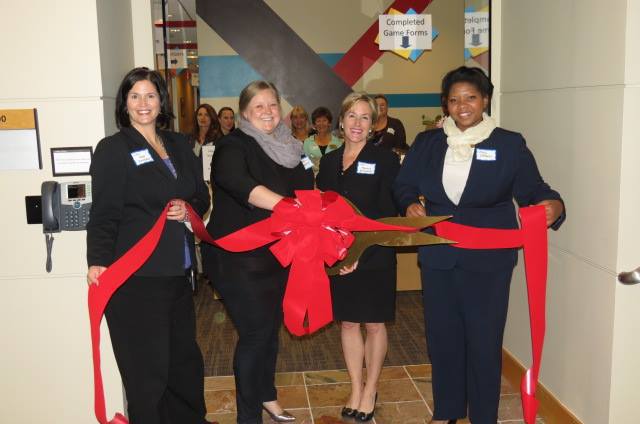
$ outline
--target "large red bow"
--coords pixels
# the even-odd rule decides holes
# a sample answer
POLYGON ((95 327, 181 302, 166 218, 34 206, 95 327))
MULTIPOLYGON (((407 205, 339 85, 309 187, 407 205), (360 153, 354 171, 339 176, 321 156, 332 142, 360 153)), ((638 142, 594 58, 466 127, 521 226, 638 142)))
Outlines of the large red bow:
POLYGON ((453 246, 460 248, 473 249, 490 249, 523 247, 528 297, 532 346, 532 364, 525 374, 521 382, 521 395, 524 419, 527 424, 534 424, 539 403, 535 396, 536 387, 538 380, 544 340, 547 269, 547 231, 545 210, 544 206, 533 206, 519 209, 519 214, 521 222, 521 228, 512 230, 483 228, 472 227, 445 221, 435 224, 436 233, 441 237, 458 241, 453 246))
MULTIPOLYGON (((283 266, 291 265, 283 306, 285 324, 291 333, 299 336, 313 332, 332 321, 332 309, 328 277, 324 269, 324 263, 330 266, 344 257, 354 238, 350 231, 383 231, 388 230, 414 232, 416 228, 384 224, 356 214, 351 206, 335 192, 296 191, 296 199, 284 199, 276 205, 271 217, 216 240, 210 236, 195 211, 187 204, 191 224, 195 234, 202 240, 233 252, 248 251, 278 240, 270 249, 283 266), (303 326, 306 317, 309 326, 303 326)), ((103 272, 99 279, 99 285, 90 285, 88 297, 94 369, 94 406, 96 417, 101 424, 128 424, 126 418, 118 413, 112 421, 107 421, 100 364, 100 323, 110 297, 152 254, 158 242, 166 221, 167 205, 152 229, 127 252, 103 272)))
POLYGON ((275 241, 270 250, 283 266, 291 266, 283 303, 285 325, 291 333, 298 336, 313 333, 333 320, 329 284, 329 280, 324 269, 324 265, 332 266, 336 261, 344 258, 354 239, 351 231, 395 231, 416 232, 416 228, 386 224, 358 215, 348 203, 335 192, 322 193, 316 190, 295 191, 296 199, 286 198, 277 204, 271 217, 217 240, 212 239, 201 224, 193 219, 192 226, 195 234, 202 240, 231 251, 251 250, 275 241), (304 326, 305 316, 308 326, 304 326))

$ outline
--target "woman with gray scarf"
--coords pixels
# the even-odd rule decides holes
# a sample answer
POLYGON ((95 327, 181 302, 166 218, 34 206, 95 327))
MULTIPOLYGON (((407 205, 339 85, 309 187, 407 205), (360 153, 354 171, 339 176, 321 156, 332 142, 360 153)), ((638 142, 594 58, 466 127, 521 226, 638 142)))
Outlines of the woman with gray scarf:
MULTIPOLYGON (((207 229, 214 238, 221 237, 269 217, 274 206, 284 197, 294 197, 294 190, 313 189, 314 184, 311 164, 305 167, 301 160, 302 147, 281 120, 280 96, 275 86, 267 81, 254 81, 242 90, 239 100, 239 127, 218 141, 212 164, 211 181, 213 185, 213 211, 207 229)), ((278 333, 283 319, 282 304, 288 273, 268 250, 268 246, 242 253, 231 253, 207 244, 203 251, 204 267, 221 296, 239 335, 234 358, 234 368, 238 423, 262 423, 262 409, 266 411, 273 421, 280 422, 294 421, 295 417, 284 411, 278 403, 274 379, 278 347, 278 333)))

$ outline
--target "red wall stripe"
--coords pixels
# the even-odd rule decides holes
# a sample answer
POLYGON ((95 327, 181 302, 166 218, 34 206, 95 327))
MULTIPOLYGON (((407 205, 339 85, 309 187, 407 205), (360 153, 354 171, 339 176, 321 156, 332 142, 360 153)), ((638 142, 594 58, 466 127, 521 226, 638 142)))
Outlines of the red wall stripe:
MULTIPOLYGON (((334 72, 348 85, 352 87, 381 56, 383 52, 379 50, 378 45, 374 42, 378 32, 378 23, 377 19, 360 38, 333 67, 334 72)), ((406 12, 409 8, 413 8, 417 13, 423 12, 432 0, 396 0, 385 12, 386 14, 391 7, 402 12, 406 12)))

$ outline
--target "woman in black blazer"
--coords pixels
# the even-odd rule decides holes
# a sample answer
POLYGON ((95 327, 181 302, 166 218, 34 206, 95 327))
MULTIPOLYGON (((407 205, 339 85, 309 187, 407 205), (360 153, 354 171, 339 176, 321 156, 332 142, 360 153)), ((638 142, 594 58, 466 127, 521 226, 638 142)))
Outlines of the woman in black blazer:
MULTIPOLYGON (((374 414, 378 380, 387 351, 387 335, 385 322, 394 320, 395 314, 396 270, 395 248, 372 246, 367 249, 358 261, 357 269, 351 273, 332 277, 331 285, 334 319, 341 321, 341 340, 346 363, 351 381, 351 396, 342 411, 342 415, 363 422, 371 420, 374 414), (366 339, 362 338, 361 323, 366 328, 366 339), (366 362, 366 385, 363 376, 363 366, 366 362)), ((367 142, 377 117, 376 103, 371 97, 363 93, 351 93, 343 102, 339 120, 345 143, 340 148, 325 155, 321 160, 317 183, 318 188, 324 191, 331 190, 337 192, 349 200, 366 216, 373 219, 398 215, 391 188, 400 166, 399 157, 390 150, 367 142)))
MULTIPOLYGON (((275 85, 265 81, 254 81, 242 90, 239 100, 239 127, 217 142, 212 164, 211 181, 213 185, 214 207, 207 229, 214 238, 221 237, 269 217, 273 208, 282 198, 295 196, 294 189, 313 189, 313 175, 310 162, 307 167, 301 162, 302 144, 291 135, 291 131, 281 120, 280 97, 275 85)), ((231 253, 213 246, 201 244, 204 269, 221 295, 226 308, 240 336, 234 354, 234 367, 238 423, 262 423, 262 408, 277 422, 295 421, 295 417, 283 410, 278 403, 274 379, 278 347, 278 336, 283 317, 282 304, 288 273, 269 251, 267 246, 243 253, 231 253)))
POLYGON ((200 215, 207 211, 209 204, 209 194, 195 156, 182 136, 158 127, 167 125, 172 117, 167 89, 159 73, 143 68, 136 68, 129 72, 121 83, 116 99, 116 122, 121 131, 100 141, 94 154, 91 166, 93 201, 87 232, 88 283, 98 284, 101 273, 149 231, 168 203, 167 221, 157 247, 148 260, 113 295, 105 311, 115 355, 126 392, 128 413, 132 423, 140 424, 175 423, 205 424, 203 360, 195 338, 195 317, 192 297, 185 273, 193 261, 184 224, 186 217, 185 202, 189 202, 200 215))
MULTIPOLYGON (((463 67, 448 72, 442 82, 442 100, 449 114, 442 127, 419 134, 405 158, 394 187, 399 206, 408 216, 452 215, 451 222, 479 227, 512 229, 518 227, 513 199, 521 206, 538 204, 545 205, 548 225, 557 230, 564 219, 564 205, 559 194, 543 181, 533 157, 520 134, 499 128, 485 112, 491 100, 493 85, 480 69, 463 67)), ((465 417, 468 409, 471 421, 475 424, 496 423, 500 390, 502 341, 507 312, 510 280, 517 257, 516 249, 468 250, 445 245, 420 247, 419 254, 422 277, 427 343, 432 364, 434 405, 433 424, 465 417)))

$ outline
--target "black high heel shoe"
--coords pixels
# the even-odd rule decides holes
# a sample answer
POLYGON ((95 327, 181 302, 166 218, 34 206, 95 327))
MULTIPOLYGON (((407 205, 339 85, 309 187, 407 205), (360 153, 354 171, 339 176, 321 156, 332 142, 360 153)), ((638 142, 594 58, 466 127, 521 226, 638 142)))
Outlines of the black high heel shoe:
POLYGON ((367 413, 363 412, 358 412, 355 416, 355 420, 361 422, 366 422, 371 421, 374 416, 375 410, 375 405, 377 402, 377 398, 378 396, 377 391, 375 396, 374 403, 374 407, 372 411, 367 413))
POLYGON ((341 416, 345 417, 346 418, 352 418, 356 416, 359 412, 357 409, 354 409, 344 406, 341 411, 341 416))

